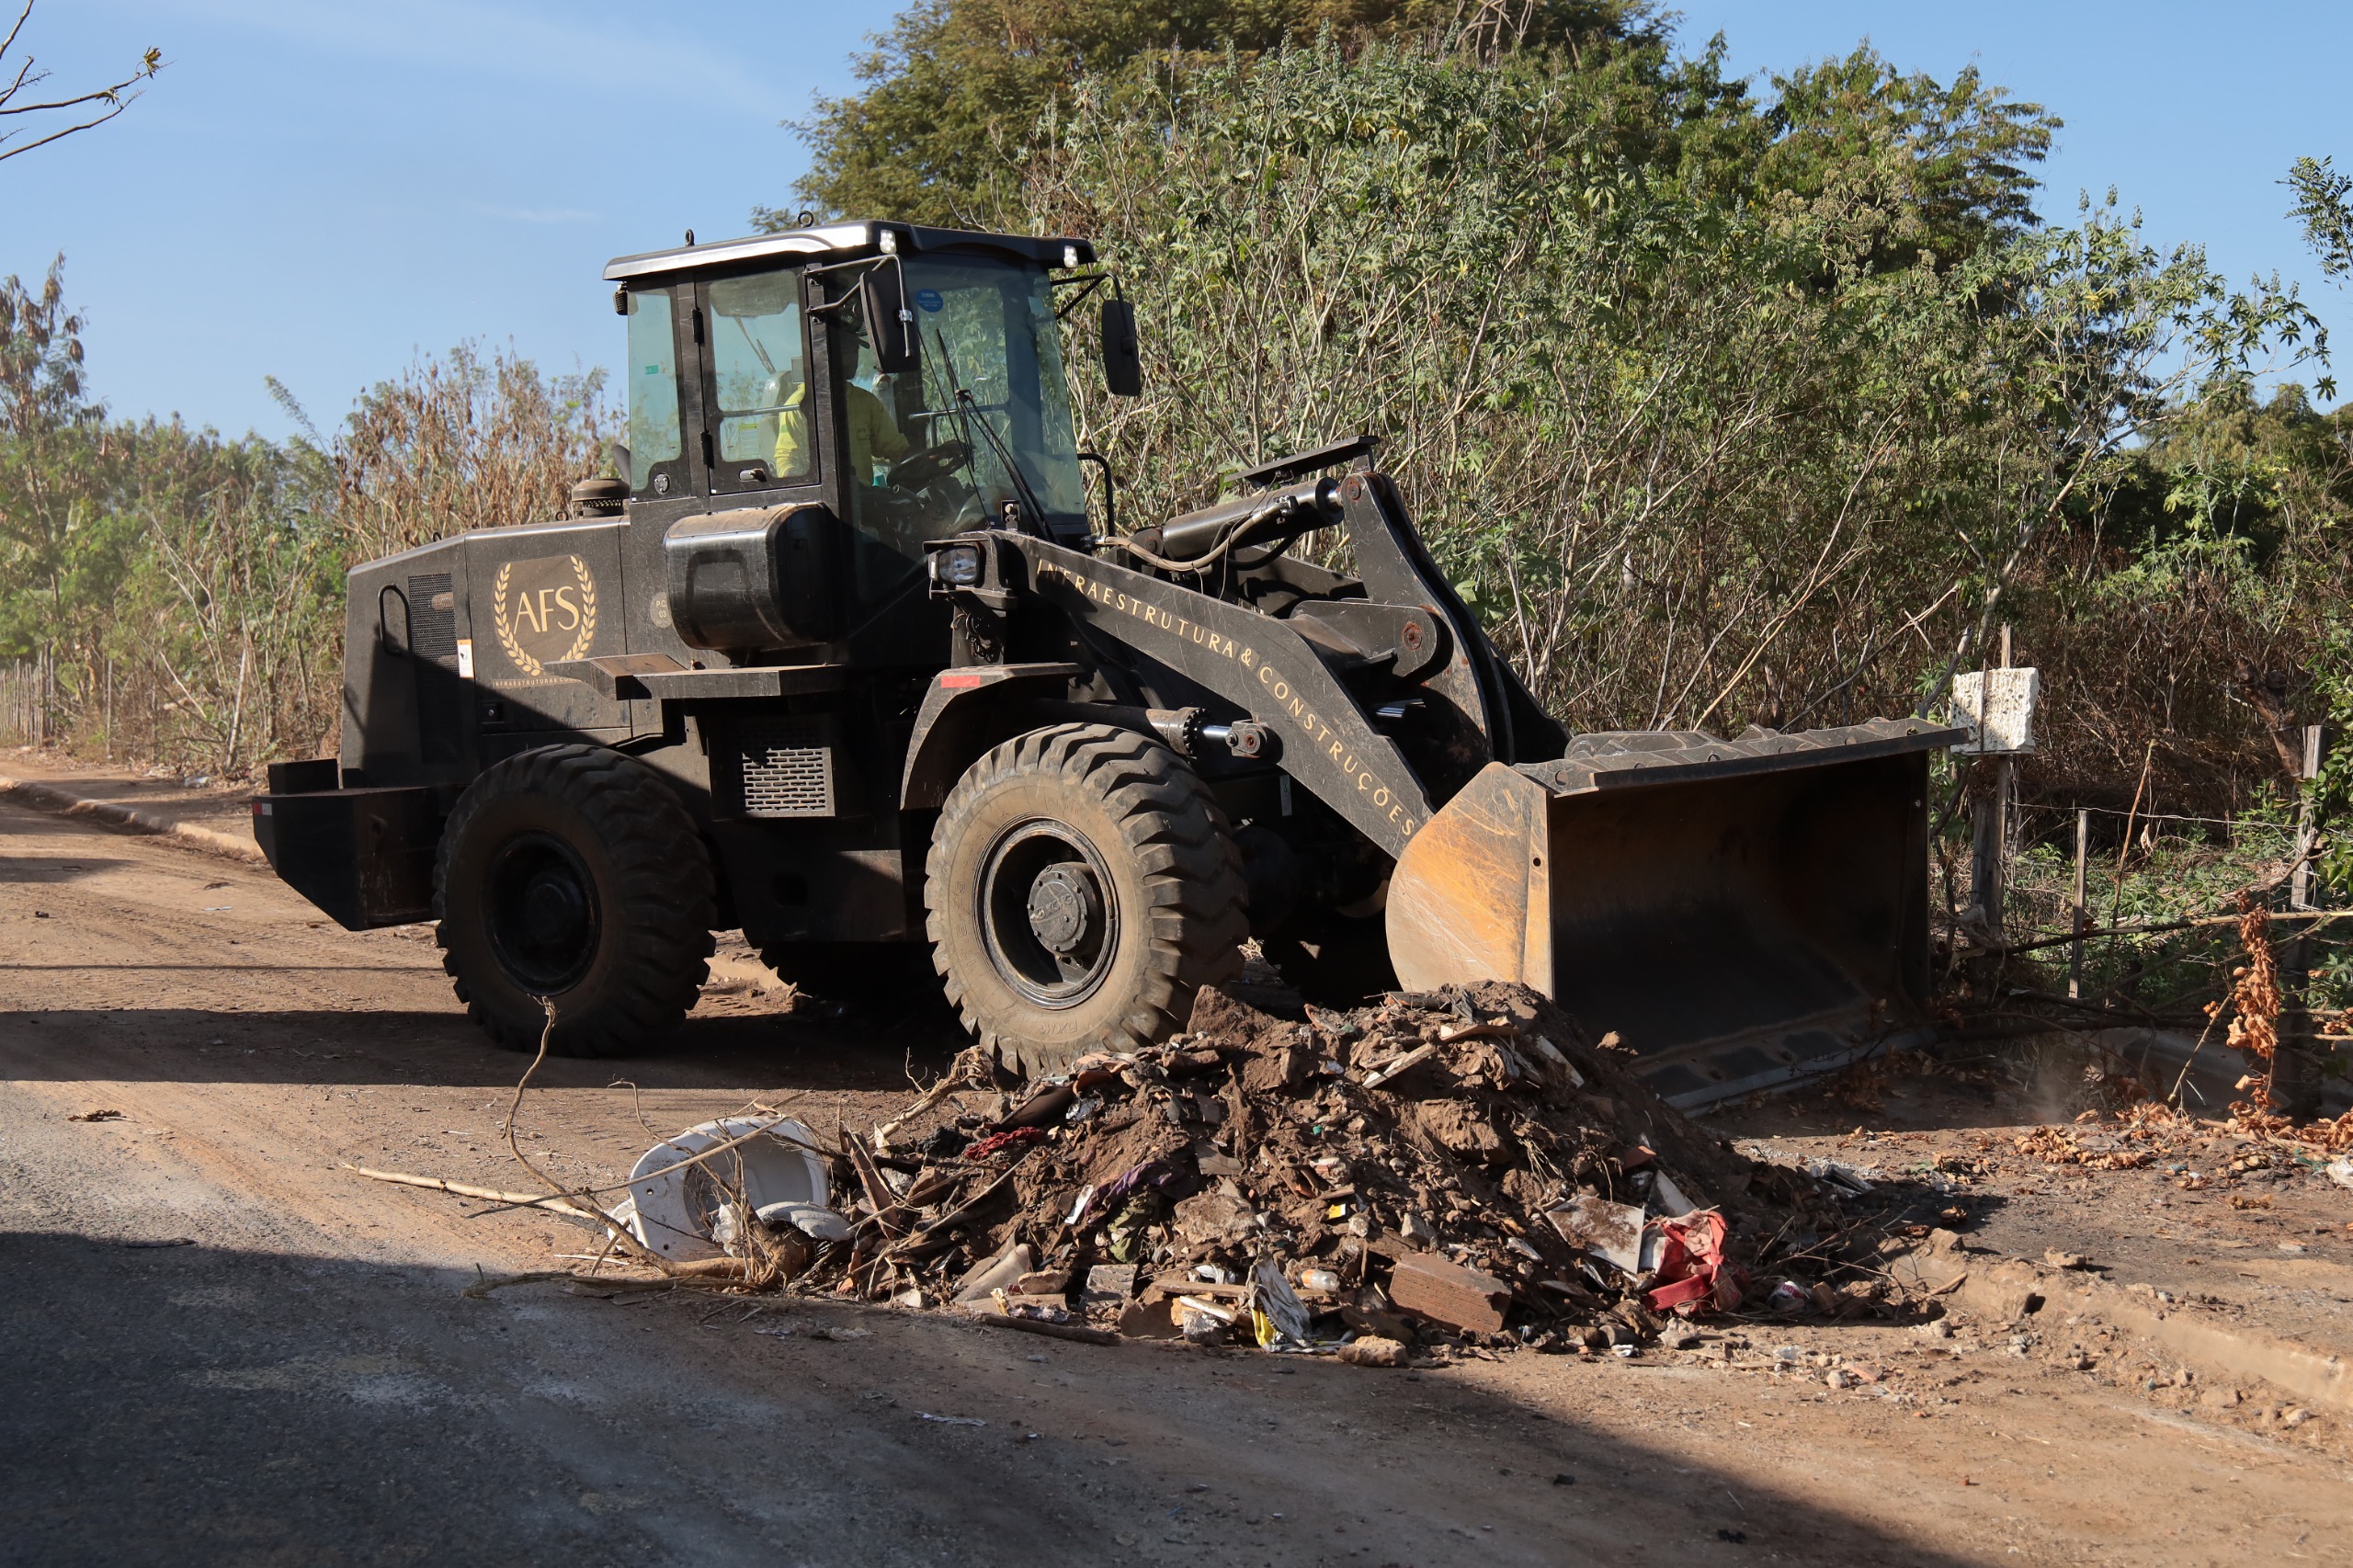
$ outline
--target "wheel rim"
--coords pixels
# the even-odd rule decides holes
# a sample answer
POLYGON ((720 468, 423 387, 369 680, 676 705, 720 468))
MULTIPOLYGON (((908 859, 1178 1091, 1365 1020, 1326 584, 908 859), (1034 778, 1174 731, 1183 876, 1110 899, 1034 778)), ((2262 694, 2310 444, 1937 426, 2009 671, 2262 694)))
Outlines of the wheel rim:
POLYGON ((493 951, 510 978, 533 994, 549 995, 567 990, 584 976, 594 960, 601 936, 601 917, 592 875, 570 846, 547 834, 530 833, 509 840, 494 854, 484 880, 485 921, 493 951))
POLYGON ((1107 864, 1094 844, 1066 824, 1033 818, 1009 827, 989 846, 975 890, 975 911, 992 964, 1002 981, 1030 1005, 1052 1010, 1078 1006, 1101 988, 1120 949, 1120 911, 1107 864))

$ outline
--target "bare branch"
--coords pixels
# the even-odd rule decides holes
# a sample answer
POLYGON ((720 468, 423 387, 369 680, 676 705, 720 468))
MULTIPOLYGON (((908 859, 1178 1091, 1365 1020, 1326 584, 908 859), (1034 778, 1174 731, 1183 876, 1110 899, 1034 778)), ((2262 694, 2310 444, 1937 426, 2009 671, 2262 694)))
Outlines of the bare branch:
MULTIPOLYGON (((34 56, 26 52, 0 89, 0 118, 68 116, 101 104, 105 109, 15 145, 6 145, 20 136, 44 129, 37 119, 26 127, 0 133, 0 162, 21 155, 111 120, 139 97, 138 84, 153 78, 165 63, 159 49, 150 47, 142 53, 134 71, 116 82, 67 96, 28 102, 17 101, 27 90, 47 80, 50 73, 38 69, 34 56)), ((0 45, 0 74, 8 73, 6 62, 29 19, 37 0, 26 0, 0 45)))

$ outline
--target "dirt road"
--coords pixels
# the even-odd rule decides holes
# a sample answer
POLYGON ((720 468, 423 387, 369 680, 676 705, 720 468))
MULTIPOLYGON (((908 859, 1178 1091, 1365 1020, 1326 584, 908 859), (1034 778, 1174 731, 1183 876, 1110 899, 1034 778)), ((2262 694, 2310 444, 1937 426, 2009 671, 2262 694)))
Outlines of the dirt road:
MULTIPOLYGON (((1727 1370, 1720 1348, 1594 1362, 1531 1356, 1413 1374, 1140 1345, 1097 1349, 854 1306, 580 1298, 540 1285, 462 1299, 477 1273, 546 1267, 583 1233, 355 1177, 346 1165, 389 1165, 507 1187, 521 1176, 497 1133, 520 1062, 486 1047, 454 1007, 431 944, 406 933, 343 934, 257 869, 0 803, 0 1261, 8 1358, 0 1372, 0 1562, 356 1563, 438 1562, 904 1563, 1860 1563, 2347 1562, 2353 1533, 2353 1469, 2311 1431, 2254 1432, 2011 1349, 1991 1324, 1940 1341, 1897 1327, 1786 1330, 1756 1339, 1785 1371, 1727 1370), (1878 1381, 1833 1390, 1812 1355, 1866 1364, 1878 1381)), ((552 1065, 525 1108, 526 1148, 563 1176, 614 1180, 659 1130, 791 1093, 813 1123, 871 1119, 956 1044, 932 1025, 786 1021, 741 998, 710 997, 660 1060, 552 1065)))

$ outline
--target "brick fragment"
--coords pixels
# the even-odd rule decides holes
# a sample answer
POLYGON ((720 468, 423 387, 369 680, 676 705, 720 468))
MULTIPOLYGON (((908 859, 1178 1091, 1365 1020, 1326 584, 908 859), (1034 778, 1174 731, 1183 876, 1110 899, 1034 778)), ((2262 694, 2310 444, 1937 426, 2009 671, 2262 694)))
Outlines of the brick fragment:
POLYGON ((1434 1254, 1413 1253, 1395 1261, 1389 1288, 1390 1301, 1399 1311, 1467 1332, 1499 1333, 1511 1296, 1510 1287, 1500 1278, 1451 1263, 1434 1254))

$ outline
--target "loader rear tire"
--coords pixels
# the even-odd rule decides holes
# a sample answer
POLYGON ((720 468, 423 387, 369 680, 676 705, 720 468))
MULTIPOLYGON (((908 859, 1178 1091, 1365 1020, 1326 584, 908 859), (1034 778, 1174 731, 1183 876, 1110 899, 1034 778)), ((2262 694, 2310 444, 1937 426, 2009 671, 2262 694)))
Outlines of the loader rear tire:
POLYGON ((524 753, 492 766, 465 791, 442 835, 436 869, 434 908, 445 968, 474 1022, 503 1048, 536 1051, 545 1025, 542 995, 557 1008, 550 1052, 577 1058, 642 1053, 673 1030, 695 1002, 713 947, 714 882, 708 850, 677 795, 652 768, 606 747, 565 744, 524 753))
POLYGON ((1197 989, 1239 971, 1247 928, 1245 887, 1225 815, 1201 781, 1168 746, 1128 729, 1067 723, 1030 732, 995 747, 968 769, 942 806, 927 863, 926 894, 936 964, 965 1023, 1005 1066, 1031 1074, 1057 1070, 1090 1051, 1140 1049, 1182 1028, 1197 989))

